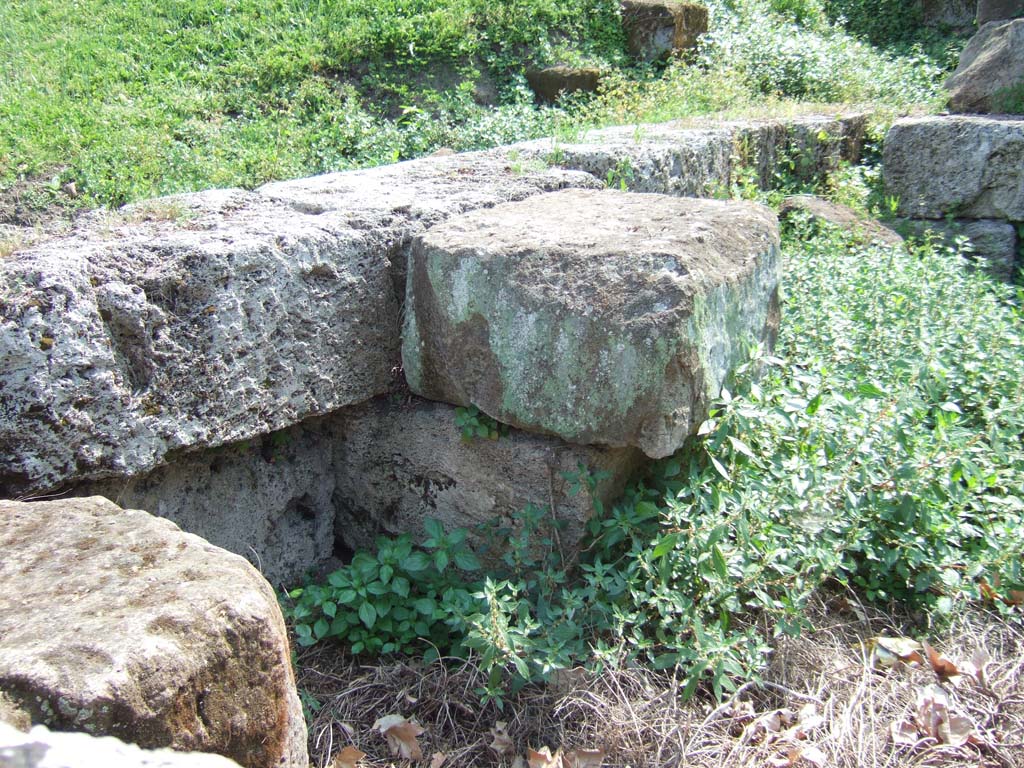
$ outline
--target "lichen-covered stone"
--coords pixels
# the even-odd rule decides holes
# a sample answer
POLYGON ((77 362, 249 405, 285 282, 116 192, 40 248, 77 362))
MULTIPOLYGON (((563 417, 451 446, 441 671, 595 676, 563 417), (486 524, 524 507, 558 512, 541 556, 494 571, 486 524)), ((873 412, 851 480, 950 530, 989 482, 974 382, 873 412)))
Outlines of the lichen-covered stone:
POLYGON ((948 215, 956 218, 1024 220, 1024 119, 956 115, 913 118, 904 118, 893 124, 885 139, 883 163, 886 194, 897 198, 899 215, 915 218, 942 219, 948 215))
POLYGON ((450 219, 416 239, 411 256, 402 360, 411 390, 425 397, 463 405, 473 404, 499 421, 530 431, 557 435, 572 443, 638 447, 655 459, 674 453, 705 417, 710 403, 752 342, 772 341, 778 321, 778 224, 773 212, 756 204, 676 198, 609 191, 567 190, 450 219))
POLYGON ((904 238, 892 228, 847 206, 811 195, 796 195, 785 198, 779 209, 780 219, 789 218, 795 214, 807 216, 811 221, 824 223, 846 232, 859 242, 894 247, 903 246, 904 238))
POLYGON ((164 747, 222 754, 249 768, 303 768, 308 764, 304 721, 293 678, 286 630, 273 590, 247 562, 142 511, 122 509, 102 498, 24 503, 0 501, 0 656, 0 689, 37 722, 56 730, 83 730, 96 735, 111 735, 146 748, 164 747))
POLYGON ((965 254, 975 264, 997 279, 1012 283, 1019 267, 1019 240, 1016 226, 1005 221, 993 220, 903 220, 900 225, 918 238, 931 238, 953 248, 960 241, 967 241, 965 254))
POLYGON ((977 22, 980 28, 989 23, 1024 16, 1024 0, 978 0, 977 9, 977 22))
POLYGON ((545 519, 557 519, 561 526, 557 544, 567 560, 575 557, 596 500, 609 508, 642 461, 642 454, 634 449, 574 446, 555 438, 513 430, 497 439, 463 439, 453 406, 414 398, 398 404, 385 397, 349 410, 337 423, 336 485, 337 531, 349 548, 370 548, 378 534, 410 533, 416 538, 423 537, 423 522, 428 516, 440 520, 446 529, 465 527, 474 533, 474 543, 496 556, 507 550, 507 539, 494 535, 501 527, 514 528, 515 514, 529 505, 546 510, 545 519), (584 480, 580 467, 596 475, 607 473, 591 491, 584 480), (571 493, 569 478, 577 477, 578 493, 571 493))

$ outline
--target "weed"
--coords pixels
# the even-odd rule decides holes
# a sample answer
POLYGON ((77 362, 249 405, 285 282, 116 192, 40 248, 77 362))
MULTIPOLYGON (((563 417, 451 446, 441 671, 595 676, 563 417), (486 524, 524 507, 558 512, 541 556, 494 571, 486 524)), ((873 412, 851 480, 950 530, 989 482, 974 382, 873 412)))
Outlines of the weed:
POLYGON ((467 407, 457 407, 455 413, 455 423, 460 429, 462 440, 468 442, 478 438, 493 440, 497 440, 502 436, 508 434, 509 427, 501 423, 479 410, 476 406, 471 405, 467 407))

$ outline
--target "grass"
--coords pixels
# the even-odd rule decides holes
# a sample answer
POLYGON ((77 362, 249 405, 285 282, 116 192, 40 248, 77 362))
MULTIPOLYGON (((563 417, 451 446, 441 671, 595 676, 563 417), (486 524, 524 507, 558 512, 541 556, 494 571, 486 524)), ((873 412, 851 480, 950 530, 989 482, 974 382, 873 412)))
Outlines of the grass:
POLYGON ((864 101, 896 107, 933 103, 940 72, 950 63, 912 48, 895 54, 870 47, 830 24, 814 1, 806 18, 766 0, 712 4, 714 31, 693 66, 673 65, 666 71, 628 65, 615 0, 522 0, 500 3, 471 0, 207 0, 10 0, 0 5, 0 221, 28 224, 59 212, 211 187, 253 187, 263 182, 414 157, 440 148, 473 149, 554 133, 567 127, 669 119, 724 110, 756 109, 766 97, 779 101, 864 101), (522 74, 527 66, 557 62, 597 64, 612 75, 596 102, 572 101, 553 109, 534 108, 522 74))

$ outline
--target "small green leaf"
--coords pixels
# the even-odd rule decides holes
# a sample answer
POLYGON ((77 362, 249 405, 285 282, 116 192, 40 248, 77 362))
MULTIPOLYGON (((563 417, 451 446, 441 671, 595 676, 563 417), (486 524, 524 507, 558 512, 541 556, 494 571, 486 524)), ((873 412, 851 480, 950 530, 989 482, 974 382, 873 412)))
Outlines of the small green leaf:
POLYGON ((684 702, 693 697, 704 673, 708 666, 707 660, 702 660, 692 669, 686 685, 681 694, 681 700, 684 702))
POLYGON ((402 564, 405 571, 410 574, 416 574, 426 570, 430 567, 431 559, 429 555, 423 551, 417 550, 408 556, 402 564))
POLYGON ((368 629, 372 629, 377 619, 377 612, 372 603, 365 602, 360 605, 358 612, 359 617, 362 622, 368 629))
POLYGON ((330 626, 326 619, 322 618, 315 623, 313 630, 313 634, 317 640, 322 639, 327 633, 330 626))
POLYGON ((481 564, 476 555, 469 551, 462 550, 455 553, 454 558, 455 565, 460 569, 464 571, 476 571, 481 568, 481 564))
POLYGON ((439 550, 434 553, 434 565, 439 572, 443 572, 449 563, 449 555, 443 550, 439 550))
POLYGON ((337 607, 336 603, 330 602, 325 602, 322 606, 323 613, 328 617, 332 618, 336 615, 337 607))
POLYGON ((725 580, 728 578, 728 564, 722 552, 718 546, 714 545, 711 550, 714 567, 719 577, 725 580))
POLYGON ((679 533, 670 533, 663 537, 653 550, 652 555, 654 558, 658 558, 666 554, 674 549, 678 541, 679 537, 679 533))

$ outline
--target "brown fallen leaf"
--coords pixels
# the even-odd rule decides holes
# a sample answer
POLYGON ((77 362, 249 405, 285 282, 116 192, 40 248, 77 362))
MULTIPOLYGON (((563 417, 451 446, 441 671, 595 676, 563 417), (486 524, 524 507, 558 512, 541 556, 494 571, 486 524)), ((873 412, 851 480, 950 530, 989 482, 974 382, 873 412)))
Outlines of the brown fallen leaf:
POLYGON ((332 768, 356 768, 357 765, 367 754, 353 746, 349 745, 338 752, 334 757, 332 764, 332 768))
POLYGON ((919 694, 915 719, 918 731, 923 736, 933 739, 938 743, 958 747, 968 743, 980 743, 975 734, 973 722, 967 717, 950 709, 948 694, 939 686, 932 684, 924 688, 919 694))
POLYGON ((594 750, 580 749, 565 753, 562 757, 563 768, 601 768, 605 757, 605 752, 602 750, 594 750))
POLYGON ((894 667, 898 660, 908 665, 916 663, 923 664, 925 660, 921 654, 922 644, 910 638, 877 636, 866 642, 871 651, 871 664, 872 668, 885 667, 894 667))
POLYGON ((490 729, 490 733, 493 737, 490 746, 497 754, 503 756, 514 754, 514 746, 510 736, 507 730, 507 723, 504 721, 497 721, 494 726, 490 729))
POLYGON ((825 755, 819 748, 812 745, 800 746, 789 749, 784 755, 769 759, 769 765, 773 768, 789 768, 805 761, 816 768, 823 768, 828 759, 825 755))
POLYGON ((401 755, 404 759, 417 760, 423 759, 423 752, 417 741, 417 737, 426 731, 414 721, 409 721, 399 715, 390 715, 379 719, 374 723, 373 728, 379 731, 387 740, 393 755, 401 755))
POLYGON ((913 746, 917 744, 921 739, 917 726, 912 722, 906 719, 898 722, 894 722, 890 724, 890 734, 894 743, 900 745, 913 746))
POLYGON ((962 663, 960 667, 963 674, 971 677, 984 689, 988 689, 987 670, 987 666, 991 661, 991 655, 983 648, 978 648, 974 652, 970 661, 962 663))
POLYGON ((441 768, 447 759, 447 755, 443 753, 439 752, 435 752, 432 757, 430 764, 430 768, 441 768))
POLYGON ((923 646, 929 662, 934 672, 943 680, 949 680, 955 683, 961 676, 961 672, 953 662, 947 658, 939 654, 926 640, 923 646))
POLYGON ((540 750, 527 749, 527 761, 530 768, 563 768, 561 757, 561 751, 559 750, 552 754, 549 747, 545 746, 540 750))

